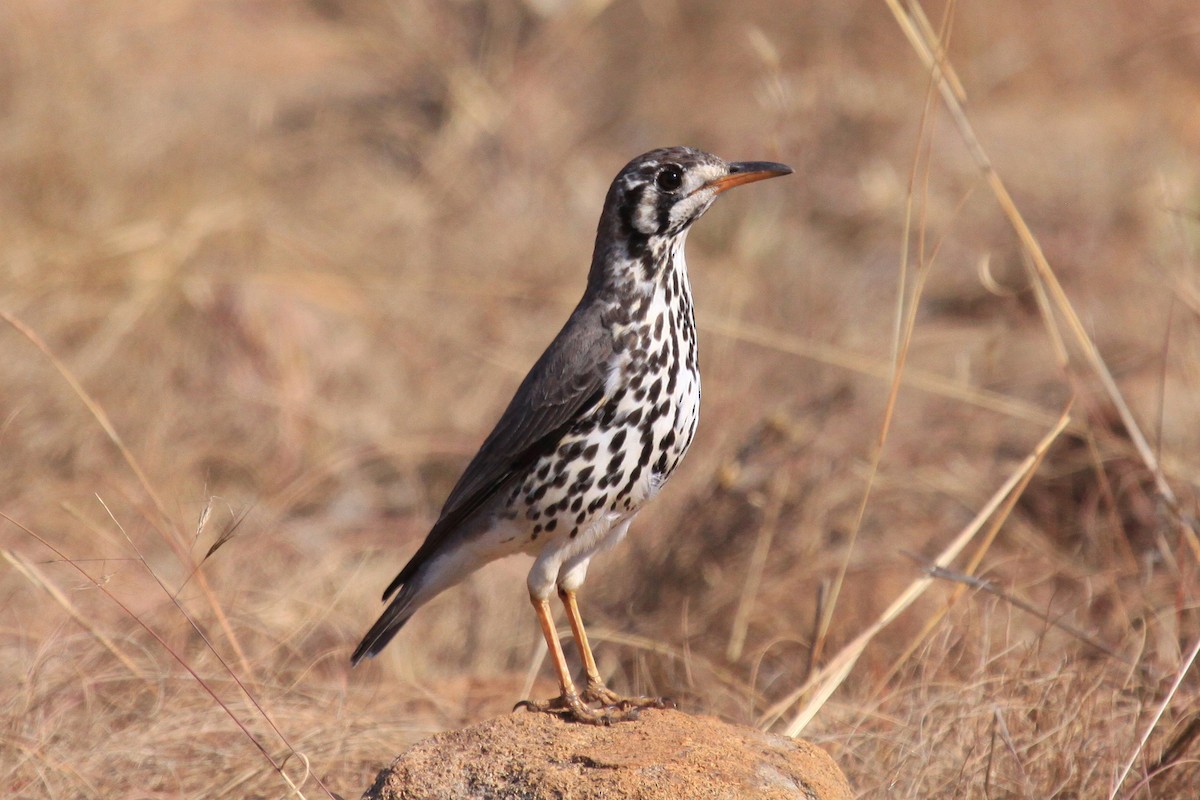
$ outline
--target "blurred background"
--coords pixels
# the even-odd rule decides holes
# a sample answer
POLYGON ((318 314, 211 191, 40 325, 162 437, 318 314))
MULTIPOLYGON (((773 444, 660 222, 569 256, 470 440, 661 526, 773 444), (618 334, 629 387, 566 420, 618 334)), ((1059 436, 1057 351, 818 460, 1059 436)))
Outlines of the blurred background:
MULTIPOLYGON (((183 665, 195 671, 278 763, 293 747, 330 788, 354 797, 399 749, 431 733, 507 712, 518 698, 556 692, 526 597, 524 559, 496 563, 423 610, 381 657, 351 672, 347 656, 380 609, 377 596, 421 541, 458 474, 581 294, 604 192, 625 161, 654 147, 687 143, 730 159, 786 161, 797 174, 724 197, 689 237, 705 393, 701 427, 688 459, 620 548, 596 560, 581 600, 603 671, 615 689, 672 695, 685 710, 753 725, 879 615, 969 521, 1073 400, 1070 422, 978 567, 1003 596, 940 582, 870 644, 851 676, 804 732, 834 755, 864 797, 991 796, 1104 796, 1128 758, 1144 797, 1172 797, 1196 783, 1198 681, 1186 679, 1142 753, 1133 748, 1198 637, 1196 555, 1086 363, 1047 319, 1019 242, 885 2, 187 0, 0 3, 0 311, 0 591, 0 783, 9 797, 285 796, 283 779, 183 665), (902 291, 918 305, 906 373, 881 452, 902 291), (278 733, 239 691, 234 674, 262 706, 278 733)), ((1192 0, 1011 2, 924 6, 934 28, 944 29, 972 123, 1156 452, 1185 515, 1193 513, 1199 474, 1200 12, 1192 0)), ((295 757, 284 768, 310 797, 323 796, 295 757)))

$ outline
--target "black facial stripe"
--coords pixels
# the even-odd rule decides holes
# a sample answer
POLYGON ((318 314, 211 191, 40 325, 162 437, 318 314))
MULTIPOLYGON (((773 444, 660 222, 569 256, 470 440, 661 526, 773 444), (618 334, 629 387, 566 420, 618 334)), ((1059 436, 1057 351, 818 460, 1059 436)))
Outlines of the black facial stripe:
POLYGON ((633 259, 641 258, 645 253, 649 236, 642 233, 634 226, 633 215, 642 202, 646 189, 645 185, 638 185, 630 188, 619 209, 618 213, 623 235, 627 238, 627 252, 629 257, 633 259))
POLYGON ((622 229, 620 234, 625 235, 637 232, 633 224, 633 213, 640 203, 645 190, 645 186, 634 184, 626 191, 618 210, 618 214, 622 229))
POLYGON ((657 210, 657 233, 662 234, 667 232, 670 224, 670 216, 671 210, 677 200, 671 195, 660 195, 657 210))

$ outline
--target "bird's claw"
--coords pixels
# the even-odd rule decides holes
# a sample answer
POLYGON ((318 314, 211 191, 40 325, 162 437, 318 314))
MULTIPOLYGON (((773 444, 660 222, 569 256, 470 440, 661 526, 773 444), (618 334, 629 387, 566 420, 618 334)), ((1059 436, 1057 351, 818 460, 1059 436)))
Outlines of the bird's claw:
POLYGON ((677 708, 677 704, 669 698, 640 696, 632 697, 626 697, 618 694, 609 689, 602 683, 590 682, 582 694, 583 700, 590 703, 596 703, 606 708, 624 711, 637 710, 648 708, 660 709, 677 708))
MULTIPOLYGON (((522 700, 514 706, 513 712, 522 709, 532 712, 549 713, 559 715, 567 720, 586 724, 607 726, 617 722, 638 720, 642 707, 667 707, 663 706, 639 705, 635 703, 621 702, 612 704, 602 703, 601 708, 592 708, 577 694, 564 695, 545 701, 522 700)), ((648 700, 651 698, 635 698, 648 700)), ((617 697, 622 701, 627 699, 617 697)))

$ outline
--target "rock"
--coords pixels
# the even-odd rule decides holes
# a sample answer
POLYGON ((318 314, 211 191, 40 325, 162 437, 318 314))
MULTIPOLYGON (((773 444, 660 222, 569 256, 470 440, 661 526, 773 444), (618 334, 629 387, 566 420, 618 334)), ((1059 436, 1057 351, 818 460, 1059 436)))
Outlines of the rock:
POLYGON ((455 798, 542 800, 565 798, 619 800, 761 798, 765 800, 849 800, 853 796, 845 777, 829 755, 810 743, 676 711, 646 710, 638 720, 602 727, 567 723, 555 716, 538 713, 515 713, 460 730, 442 733, 414 745, 382 770, 362 800, 433 800, 455 798))

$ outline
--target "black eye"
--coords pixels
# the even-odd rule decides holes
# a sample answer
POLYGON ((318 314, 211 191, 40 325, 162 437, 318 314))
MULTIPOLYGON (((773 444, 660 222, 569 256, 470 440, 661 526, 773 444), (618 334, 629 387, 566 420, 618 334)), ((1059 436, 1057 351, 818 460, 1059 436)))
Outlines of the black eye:
POLYGON ((655 179, 656 186, 661 190, 668 192, 672 192, 680 188, 683 178, 682 171, 678 165, 668 164, 659 171, 655 179))

